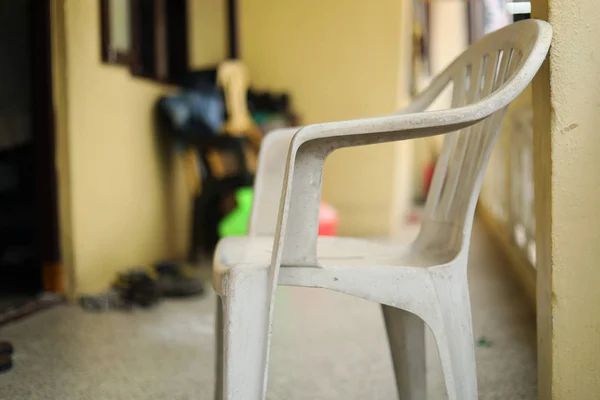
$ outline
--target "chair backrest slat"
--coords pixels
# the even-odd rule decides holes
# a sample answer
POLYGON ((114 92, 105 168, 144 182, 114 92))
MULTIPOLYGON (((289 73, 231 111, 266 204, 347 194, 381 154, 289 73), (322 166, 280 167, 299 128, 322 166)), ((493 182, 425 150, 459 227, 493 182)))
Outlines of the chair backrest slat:
MULTIPOLYGON (((470 233, 475 203, 479 194, 482 178, 494 143, 499 133, 506 111, 505 106, 473 125, 445 135, 442 149, 438 157, 424 212, 424 226, 417 242, 440 249, 441 242, 458 252, 464 246, 463 239, 470 233)), ((474 46, 461 55, 442 75, 436 83, 435 92, 430 95, 426 93, 417 100, 423 110, 441 93, 446 86, 452 85, 452 97, 451 108, 455 109, 471 106, 501 90, 520 70, 533 48, 533 44, 518 37, 517 31, 508 29, 494 39, 474 46)), ((531 36, 530 41, 536 40, 531 36)))

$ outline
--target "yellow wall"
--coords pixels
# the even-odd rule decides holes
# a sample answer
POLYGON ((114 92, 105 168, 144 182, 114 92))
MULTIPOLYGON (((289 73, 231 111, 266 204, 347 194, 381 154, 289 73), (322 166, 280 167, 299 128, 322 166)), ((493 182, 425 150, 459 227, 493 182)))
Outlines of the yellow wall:
POLYGON ((190 65, 192 69, 208 67, 213 67, 227 58, 227 42, 228 38, 227 33, 226 6, 225 0, 188 0, 189 51, 190 55, 190 65))
MULTIPOLYGON (((399 102, 399 94, 401 62, 400 51, 402 37, 401 24, 403 0, 379 0, 375 2, 360 0, 287 0, 244 0, 239 3, 241 54, 249 68, 253 85, 260 89, 289 92, 303 124, 381 115, 396 110, 399 102)), ((411 178, 405 174, 410 168, 410 162, 398 171, 397 155, 401 153, 392 144, 341 150, 333 154, 326 164, 323 188, 323 197, 340 210, 342 233, 367 235, 388 233, 398 204, 407 202, 396 197, 395 184, 411 178)), ((408 198, 411 194, 404 191, 401 196, 408 198)))
POLYGON ((62 212, 63 229, 70 243, 62 246, 68 250, 74 271, 72 278, 79 294, 106 289, 115 272, 127 267, 149 263, 165 257, 183 254, 186 242, 188 204, 186 199, 180 164, 159 146, 153 126, 153 108, 158 97, 169 91, 168 87, 145 80, 132 77, 126 67, 102 64, 100 58, 99 1, 62 0, 63 8, 54 14, 63 20, 54 21, 64 25, 64 48, 61 53, 55 53, 55 65, 64 65, 64 74, 56 86, 64 88, 62 138, 59 165, 61 186, 68 185, 67 189, 61 188, 61 201, 71 205, 70 216, 62 212))
POLYGON ((600 280, 600 245, 600 219, 597 214, 600 201, 600 139, 598 133, 600 122, 600 68, 600 53, 598 49, 600 3, 595 0, 542 0, 532 2, 534 18, 546 19, 552 24, 554 35, 548 63, 543 68, 533 85, 534 128, 534 155, 536 194, 537 248, 538 348, 539 400, 597 399, 600 392, 600 293, 598 286, 600 280))
MULTIPOLYGON (((158 97, 173 88, 131 76, 126 67, 102 64, 100 59, 99 8, 96 1, 58 0, 54 5, 55 82, 59 137, 59 170, 64 264, 70 272, 68 282, 79 294, 106 289, 115 272, 134 265, 143 265, 160 259, 184 254, 187 240, 189 206, 180 162, 159 144, 153 125, 153 108, 158 97)), ((400 25, 402 1, 386 0, 376 5, 356 0, 331 2, 258 0, 240 2, 242 52, 251 70, 253 84, 258 87, 289 91, 305 123, 371 116, 391 112, 406 99, 406 82, 402 82, 400 25)), ((344 233, 369 234, 387 233, 398 215, 402 216, 407 206, 408 190, 400 190, 409 180, 411 145, 391 146, 382 145, 341 151, 330 158, 326 169, 324 197, 340 209, 344 233)), ((190 53, 192 68, 215 65, 226 56, 225 9, 222 1, 192 0, 190 4, 190 53)))

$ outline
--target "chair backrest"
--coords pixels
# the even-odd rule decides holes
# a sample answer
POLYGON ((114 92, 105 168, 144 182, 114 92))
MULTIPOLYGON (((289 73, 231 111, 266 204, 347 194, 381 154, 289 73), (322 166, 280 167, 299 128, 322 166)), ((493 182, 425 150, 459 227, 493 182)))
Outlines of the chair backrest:
MULTIPOLYGON (((479 115, 487 115, 496 112, 472 126, 445 136, 445 142, 439 158, 426 205, 423 227, 416 244, 428 247, 433 251, 458 252, 463 249, 470 234, 475 206, 487 162, 506 110, 497 103, 506 105, 526 87, 546 55, 552 35, 550 25, 542 21, 528 20, 510 25, 487 36, 474 44, 453 62, 445 71, 435 78, 431 85, 400 113, 423 113, 448 86, 453 85, 452 111, 472 114, 476 110, 479 115), (493 95, 494 101, 480 101, 493 95)), ((270 188, 268 183, 284 181, 284 166, 291 137, 300 128, 291 128, 284 131, 267 135, 262 145, 255 185, 255 194, 249 235, 273 235, 275 231, 281 193, 270 188)))
MULTIPOLYGON (((426 202, 423 225, 417 244, 425 245, 433 251, 442 251, 456 253, 467 249, 476 205, 485 169, 502 124, 506 111, 506 107, 498 110, 476 124, 445 136, 443 146, 438 158, 433 179, 426 202)), ((534 77, 532 74, 522 74, 521 70, 533 64, 527 62, 530 57, 545 57, 551 38, 551 26, 543 21, 527 20, 512 24, 489 35, 474 44, 461 55, 407 108, 408 112, 424 111, 447 86, 452 85, 452 110, 473 105, 501 90, 522 91, 528 82, 517 82, 524 76, 534 77)))

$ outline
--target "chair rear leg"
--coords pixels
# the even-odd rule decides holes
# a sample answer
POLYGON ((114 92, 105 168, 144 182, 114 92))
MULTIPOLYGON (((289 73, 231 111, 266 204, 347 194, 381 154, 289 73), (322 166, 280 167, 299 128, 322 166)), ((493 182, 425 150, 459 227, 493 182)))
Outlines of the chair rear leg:
POLYGON ((265 270, 263 275, 254 273, 240 275, 228 282, 229 290, 227 295, 223 296, 223 369, 224 373, 223 386, 223 400, 264 400, 266 393, 266 376, 268 363, 269 335, 269 318, 267 278, 265 270))
POLYGON ((424 325, 423 320, 413 314, 403 310, 382 304, 382 309, 391 351, 398 392, 400 400, 426 400, 426 363, 424 325))
POLYGON ((475 354, 470 303, 466 277, 454 277, 447 279, 437 279, 436 286, 439 302, 439 315, 436 323, 431 326, 436 340, 441 360, 449 400, 478 400, 475 354))

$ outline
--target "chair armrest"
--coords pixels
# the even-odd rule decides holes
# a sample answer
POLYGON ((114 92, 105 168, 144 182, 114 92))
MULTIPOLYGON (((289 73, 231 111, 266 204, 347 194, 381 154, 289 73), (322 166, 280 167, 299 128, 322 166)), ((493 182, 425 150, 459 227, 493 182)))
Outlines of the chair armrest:
POLYGON ((456 131, 474 124, 492 114, 500 108, 497 104, 483 101, 474 106, 468 106, 446 110, 412 113, 403 113, 382 117, 333 122, 311 125, 301 128, 294 137, 294 144, 296 149, 308 142, 319 141, 323 144, 327 142, 330 152, 338 148, 389 142, 433 136, 456 131))
MULTIPOLYGON (((331 137, 346 138, 353 133, 355 129, 381 129, 377 124, 385 123, 390 124, 390 119, 397 120, 398 116, 312 125, 305 127, 296 127, 280 129, 271 132, 266 135, 261 146, 254 186, 254 197, 249 228, 249 235, 275 235, 280 201, 286 170, 286 163, 290 146, 296 134, 300 132, 299 138, 308 133, 309 140, 317 140, 313 137, 326 134, 330 129, 337 130, 340 135, 331 137)), ((345 147, 341 140, 338 147, 345 147)), ((336 143, 332 143, 332 147, 336 149, 336 143)), ((349 145, 359 145, 359 143, 349 145)))
POLYGON ((322 171, 326 157, 335 150, 340 148, 426 137, 457 131, 463 128, 473 125, 498 110, 498 104, 487 104, 484 100, 475 107, 470 106, 448 110, 411 114, 311 125, 298 130, 293 137, 289 149, 281 197, 271 268, 271 282, 277 282, 278 269, 280 265, 313 266, 317 265, 316 252, 319 207, 321 198, 322 171))
POLYGON ((275 234, 278 213, 285 173, 288 150, 293 137, 300 127, 279 129, 268 133, 263 139, 259 154, 254 186, 254 196, 248 234, 252 236, 266 235, 271 236, 275 234))

